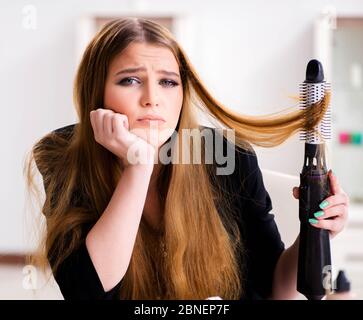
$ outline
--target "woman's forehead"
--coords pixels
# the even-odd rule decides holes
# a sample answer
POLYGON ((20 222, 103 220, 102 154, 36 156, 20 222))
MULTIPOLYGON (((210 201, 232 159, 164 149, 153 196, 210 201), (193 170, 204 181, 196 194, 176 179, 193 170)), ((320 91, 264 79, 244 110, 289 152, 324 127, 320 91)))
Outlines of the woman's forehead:
POLYGON ((177 61, 171 50, 165 47, 152 45, 144 43, 132 43, 124 49, 120 54, 115 57, 111 64, 111 68, 128 68, 147 67, 151 67, 157 69, 164 69, 172 71, 177 72, 179 68, 177 61))

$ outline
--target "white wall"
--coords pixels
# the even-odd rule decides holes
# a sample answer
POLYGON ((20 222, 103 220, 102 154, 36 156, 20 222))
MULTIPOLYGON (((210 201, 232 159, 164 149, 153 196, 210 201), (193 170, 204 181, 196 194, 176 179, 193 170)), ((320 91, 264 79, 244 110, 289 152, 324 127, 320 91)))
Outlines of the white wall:
MULTIPOLYGON (((336 5, 338 15, 363 15, 363 1, 354 0, 338 1, 309 0, 301 1, 284 0, 266 1, 205 1, 186 0, 163 1, 159 0, 143 1, 90 0, 36 1, 20 1, 0 0, 0 79, 2 124, 0 128, 0 136, 2 140, 0 195, 1 210, 0 215, 0 252, 21 252, 30 247, 23 237, 24 180, 22 174, 22 164, 25 153, 38 138, 51 130, 76 121, 75 112, 72 105, 72 87, 76 64, 75 53, 77 46, 75 42, 76 19, 85 14, 118 13, 131 15, 159 13, 183 15, 189 18, 193 33, 185 34, 187 53, 212 93, 227 106, 248 114, 262 114, 276 111, 291 105, 288 95, 298 93, 298 84, 303 80, 306 62, 313 57, 313 23, 323 7, 328 4, 336 5), (30 4, 37 9, 37 26, 35 30, 23 28, 23 7, 30 4)), ((303 146, 292 138, 287 144, 272 150, 258 150, 261 167, 297 175, 302 165, 303 146)))

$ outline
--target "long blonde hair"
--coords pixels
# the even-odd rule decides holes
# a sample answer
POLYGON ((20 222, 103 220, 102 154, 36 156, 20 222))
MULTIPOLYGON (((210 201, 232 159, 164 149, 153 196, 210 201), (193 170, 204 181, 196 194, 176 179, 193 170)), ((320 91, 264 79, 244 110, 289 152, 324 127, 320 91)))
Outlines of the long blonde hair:
MULTIPOLYGON (((35 188, 34 177, 37 168, 42 173, 46 196, 42 209, 46 222, 46 230, 39 248, 38 264, 50 262, 54 274, 61 262, 84 241, 86 233, 102 214, 111 198, 122 171, 115 156, 95 141, 89 117, 90 110, 103 105, 104 89, 108 67, 113 58, 131 43, 136 41, 169 48, 174 55, 179 65, 184 95, 183 104, 177 129, 198 129, 195 110, 199 107, 225 128, 235 129, 236 146, 247 149, 249 144, 270 147, 280 144, 301 128, 316 125, 321 119, 328 103, 326 98, 315 106, 314 120, 307 125, 306 117, 302 109, 265 116, 248 116, 232 111, 214 99, 203 84, 184 52, 167 29, 153 22, 142 19, 131 18, 109 22, 98 32, 85 51, 77 72, 74 89, 74 100, 79 120, 71 135, 51 133, 39 140, 32 149, 25 167, 29 189, 35 188)), ((152 254, 151 244, 155 242, 142 220, 138 232, 129 267, 123 279, 119 296, 126 299, 204 299, 210 296, 218 295, 225 299, 239 299, 243 293, 243 274, 241 267, 243 263, 243 244, 233 212, 227 212, 229 204, 221 189, 212 188, 208 166, 203 164, 180 164, 163 166, 158 181, 164 219, 164 234, 167 258, 163 260, 152 254), (225 202, 219 212, 216 207, 216 199, 225 202), (154 283, 161 275, 162 279, 154 283)))

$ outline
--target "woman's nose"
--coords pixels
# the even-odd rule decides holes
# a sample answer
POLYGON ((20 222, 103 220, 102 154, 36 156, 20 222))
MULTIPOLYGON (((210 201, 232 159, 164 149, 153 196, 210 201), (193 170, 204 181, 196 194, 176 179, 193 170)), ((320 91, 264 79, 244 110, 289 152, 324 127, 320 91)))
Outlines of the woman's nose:
POLYGON ((157 89, 154 85, 150 84, 146 86, 142 96, 142 100, 141 102, 142 106, 147 107, 159 106, 159 101, 157 89))

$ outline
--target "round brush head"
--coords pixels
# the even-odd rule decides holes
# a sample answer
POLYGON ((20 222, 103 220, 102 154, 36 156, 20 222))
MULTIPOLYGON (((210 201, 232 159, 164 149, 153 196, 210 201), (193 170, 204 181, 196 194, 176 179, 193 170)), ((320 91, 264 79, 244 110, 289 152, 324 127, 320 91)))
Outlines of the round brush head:
MULTIPOLYGON (((330 99, 327 99, 327 95, 330 94, 330 84, 324 81, 324 74, 322 64, 317 60, 310 60, 307 66, 306 73, 306 80, 299 86, 300 90, 300 109, 310 111, 306 109, 317 105, 320 108, 326 108, 326 111, 322 120, 313 128, 301 130, 300 135, 300 140, 304 140, 306 143, 315 144, 324 143, 325 140, 331 139, 331 114, 330 99), (328 106, 324 105, 328 103, 328 106)), ((314 121, 311 117, 316 116, 316 112, 306 112, 305 115, 310 118, 304 120, 308 124, 314 121)))

